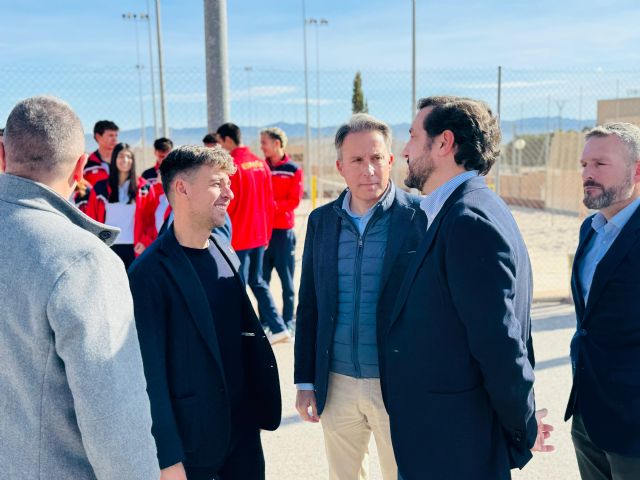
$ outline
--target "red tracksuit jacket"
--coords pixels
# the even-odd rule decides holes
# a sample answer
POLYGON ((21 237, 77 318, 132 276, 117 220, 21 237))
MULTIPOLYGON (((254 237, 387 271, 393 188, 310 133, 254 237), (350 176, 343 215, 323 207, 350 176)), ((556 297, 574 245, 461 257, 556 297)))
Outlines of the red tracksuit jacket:
POLYGON ((273 226, 274 229, 290 229, 294 227, 295 219, 295 215, 294 210, 298 207, 303 195, 303 173, 301 168, 291 160, 287 154, 275 165, 268 163, 271 170, 274 201, 275 207, 273 226))
POLYGON ((268 245, 273 227, 274 203, 270 169, 266 162, 252 153, 248 147, 240 146, 230 152, 238 171, 231 178, 231 189, 235 195, 229 206, 228 211, 231 220, 233 229, 232 246, 237 251, 250 249, 268 245))

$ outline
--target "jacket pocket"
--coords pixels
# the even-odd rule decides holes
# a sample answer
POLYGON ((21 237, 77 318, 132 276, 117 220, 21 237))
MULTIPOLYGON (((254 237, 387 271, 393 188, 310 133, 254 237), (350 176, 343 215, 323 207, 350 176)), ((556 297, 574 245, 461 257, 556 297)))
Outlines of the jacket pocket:
POLYGON ((196 409, 197 403, 197 396, 191 396, 177 399, 172 399, 174 413, 177 426, 185 453, 190 453, 194 451, 198 443, 197 432, 197 424, 195 420, 197 413, 196 409))

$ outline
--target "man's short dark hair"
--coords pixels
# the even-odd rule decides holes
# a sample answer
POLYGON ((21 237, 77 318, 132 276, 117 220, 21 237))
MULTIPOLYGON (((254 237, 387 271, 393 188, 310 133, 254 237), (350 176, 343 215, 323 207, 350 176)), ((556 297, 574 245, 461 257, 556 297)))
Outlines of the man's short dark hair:
POLYGON ((96 134, 103 135, 105 131, 110 130, 119 131, 119 127, 112 121, 108 120, 101 120, 96 122, 94 126, 94 138, 96 134))
POLYGON ((215 133, 207 133, 202 140, 202 143, 205 144, 217 144, 218 142, 215 133))
POLYGON ((153 145, 154 149, 154 150, 158 151, 167 152, 172 150, 174 145, 172 141, 168 138, 164 137, 162 137, 155 140, 153 145))
POLYGON ((230 138, 236 145, 241 145, 241 132, 239 127, 233 123, 228 122, 220 126, 217 131, 218 136, 222 139, 226 138, 230 138))
POLYGON ((467 98, 451 96, 435 96, 418 100, 418 110, 429 107, 434 108, 425 119, 423 126, 428 136, 432 138, 447 130, 453 133, 456 147, 455 162, 467 170, 478 170, 482 176, 487 174, 495 162, 500 152, 501 133, 498 121, 487 104, 481 101, 467 98))
POLYGON ((219 146, 215 146, 210 148, 201 146, 181 146, 171 151, 164 160, 160 166, 160 171, 163 188, 165 193, 170 201, 170 187, 177 176, 181 174, 188 175, 203 165, 211 165, 217 167, 222 171, 232 176, 237 170, 232 158, 226 150, 219 146))

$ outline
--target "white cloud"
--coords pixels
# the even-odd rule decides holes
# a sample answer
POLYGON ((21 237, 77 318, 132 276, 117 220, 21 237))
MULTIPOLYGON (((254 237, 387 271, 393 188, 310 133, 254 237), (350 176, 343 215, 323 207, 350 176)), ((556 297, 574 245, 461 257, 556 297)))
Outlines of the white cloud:
MULTIPOLYGON (((351 102, 347 100, 335 99, 319 99, 309 98, 309 105, 314 106, 321 106, 343 104, 348 104, 351 102)), ((302 96, 297 98, 291 98, 284 100, 269 100, 260 103, 275 103, 287 105, 304 105, 306 100, 302 96)))
MULTIPOLYGON (((502 82, 501 87, 503 89, 514 89, 537 88, 543 86, 558 85, 562 83, 562 82, 555 80, 548 80, 544 81, 520 81, 502 82)), ((488 83, 481 83, 459 84, 454 87, 458 88, 479 89, 497 89, 497 82, 490 82, 488 83)))
POLYGON ((259 98, 272 97, 295 93, 297 91, 297 87, 293 86, 279 85, 266 85, 264 86, 254 86, 249 89, 243 89, 233 90, 231 93, 231 100, 244 100, 250 97, 253 99, 259 98))

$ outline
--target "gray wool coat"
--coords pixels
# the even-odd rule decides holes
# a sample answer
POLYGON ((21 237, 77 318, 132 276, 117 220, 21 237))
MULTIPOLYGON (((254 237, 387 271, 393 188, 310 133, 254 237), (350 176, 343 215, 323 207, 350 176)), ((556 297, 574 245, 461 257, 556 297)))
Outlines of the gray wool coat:
POLYGON ((151 434, 151 416, 127 277, 122 263, 106 244, 114 241, 118 232, 88 218, 55 192, 42 184, 9 174, 0 176, 0 465, 5 479, 67 479, 158 480, 159 472, 155 444, 151 434))

